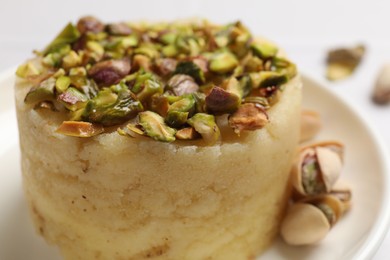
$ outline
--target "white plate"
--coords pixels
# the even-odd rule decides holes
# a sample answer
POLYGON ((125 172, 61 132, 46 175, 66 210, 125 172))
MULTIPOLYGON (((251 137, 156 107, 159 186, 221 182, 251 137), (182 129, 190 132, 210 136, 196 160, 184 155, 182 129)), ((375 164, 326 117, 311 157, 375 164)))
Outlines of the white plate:
MULTIPOLYGON (((353 208, 334 227, 326 238, 319 245, 304 247, 291 247, 278 240, 260 259, 365 259, 372 256, 379 246, 387 230, 390 218, 390 203, 388 191, 390 189, 389 170, 383 147, 376 136, 360 116, 345 102, 317 83, 305 77, 304 82, 304 105, 320 112, 325 122, 325 126, 318 139, 324 140, 333 139, 342 141, 346 146, 346 152, 345 165, 342 178, 350 182, 353 189, 353 208)), ((23 198, 21 186, 21 175, 19 163, 19 152, 16 120, 14 108, 13 87, 13 69, 0 75, 0 172, 1 176, 0 187, 0 259, 24 259, 37 260, 47 259, 54 260, 60 258, 56 249, 46 245, 42 238, 36 235, 31 224, 23 198)))

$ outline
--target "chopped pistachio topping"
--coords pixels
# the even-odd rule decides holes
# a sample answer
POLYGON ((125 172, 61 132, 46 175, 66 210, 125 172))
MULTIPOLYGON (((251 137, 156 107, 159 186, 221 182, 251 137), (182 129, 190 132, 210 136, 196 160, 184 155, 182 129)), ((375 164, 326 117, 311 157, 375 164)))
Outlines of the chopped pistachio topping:
POLYGON ((173 22, 156 24, 104 23, 92 16, 82 17, 75 25, 70 22, 42 52, 36 52, 37 57, 18 67, 16 75, 31 83, 32 87, 25 98, 25 102, 35 109, 47 108, 60 113, 66 113, 68 118, 57 132, 72 136, 92 136, 103 132, 103 127, 90 133, 87 127, 94 129, 95 125, 104 126, 117 126, 119 134, 135 137, 140 135, 164 142, 171 142, 177 140, 194 140, 201 136, 210 146, 220 139, 220 131, 216 121, 216 116, 229 114, 229 124, 237 134, 244 130, 254 130, 262 127, 269 121, 266 111, 277 101, 284 84, 298 73, 295 65, 280 55, 277 47, 265 41, 257 41, 242 23, 237 22, 221 26, 212 24, 207 21, 188 23, 173 22))

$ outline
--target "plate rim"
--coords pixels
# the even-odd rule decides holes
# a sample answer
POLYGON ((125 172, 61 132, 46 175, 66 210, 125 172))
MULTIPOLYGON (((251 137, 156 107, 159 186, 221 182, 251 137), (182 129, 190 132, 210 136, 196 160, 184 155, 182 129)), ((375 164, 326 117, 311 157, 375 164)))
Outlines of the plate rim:
MULTIPOLYGON (((383 202, 380 208, 378 216, 374 224, 371 228, 367 237, 360 247, 354 254, 354 258, 359 260, 370 259, 374 256, 383 242, 385 237, 389 230, 390 226, 390 159, 389 148, 385 144, 378 132, 370 123, 369 117, 365 116, 365 112, 357 108, 357 106, 347 99, 343 98, 340 94, 330 88, 327 82, 306 72, 302 72, 300 75, 303 80, 311 83, 334 98, 338 102, 344 104, 346 108, 355 115, 358 120, 369 134, 373 142, 373 144, 377 150, 380 158, 381 166, 383 169, 384 189, 383 196, 383 202)), ((0 83, 8 80, 13 77, 17 67, 14 66, 0 72, 0 83)))

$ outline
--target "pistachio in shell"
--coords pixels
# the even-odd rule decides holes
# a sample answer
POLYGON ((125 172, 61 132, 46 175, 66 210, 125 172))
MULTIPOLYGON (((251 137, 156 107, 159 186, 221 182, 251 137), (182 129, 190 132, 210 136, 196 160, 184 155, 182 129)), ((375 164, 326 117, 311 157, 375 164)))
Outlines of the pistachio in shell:
POLYGON ((145 111, 139 113, 139 123, 142 127, 145 132, 146 135, 158 141, 167 142, 171 142, 175 141, 176 137, 175 139, 176 130, 166 125, 164 121, 164 118, 159 115, 158 114, 151 111, 145 111))
POLYGON ((337 48, 329 51, 327 57, 327 70, 326 75, 328 79, 333 81, 338 80, 344 79, 351 75, 355 70, 360 63, 364 55, 365 51, 365 45, 357 45, 356 47, 346 48, 337 48))
POLYGON ((211 71, 218 74, 224 74, 230 72, 231 72, 237 67, 239 63, 237 59, 232 53, 228 52, 221 52, 213 55, 210 61, 209 66, 210 71, 211 71))
POLYGON ((337 142, 323 142, 319 143, 315 143, 301 148, 296 160, 292 169, 292 183, 297 197, 307 196, 311 196, 330 192, 333 186, 340 176, 342 167, 342 154, 343 146, 337 142))
POLYGON ((212 115, 204 113, 197 113, 187 121, 188 124, 192 126, 195 130, 197 132, 201 135, 204 140, 208 145, 212 145, 214 144, 219 140, 220 136, 220 131, 215 121, 215 117, 212 115))
POLYGON ((229 116, 228 122, 230 127, 233 128, 235 133, 239 135, 243 131, 253 130, 260 129, 266 125, 269 121, 268 116, 265 110, 261 105, 253 103, 245 103, 240 106, 236 112, 229 116))
POLYGON ((341 217, 344 213, 344 208, 341 201, 337 197, 330 195, 320 195, 322 196, 310 197, 291 206, 282 222, 280 232, 282 237, 286 243, 297 246, 315 244, 324 238, 328 233, 331 228, 341 217))
POLYGON ((130 72, 131 67, 129 61, 125 59, 119 60, 108 60, 99 62, 94 65, 90 68, 88 72, 89 76, 93 78, 98 85, 109 86, 117 83, 130 72))
POLYGON ((104 130, 103 126, 97 124, 89 123, 91 122, 73 121, 64 121, 59 127, 56 131, 58 133, 69 136, 78 137, 83 137, 85 138, 94 136, 104 132, 104 130))

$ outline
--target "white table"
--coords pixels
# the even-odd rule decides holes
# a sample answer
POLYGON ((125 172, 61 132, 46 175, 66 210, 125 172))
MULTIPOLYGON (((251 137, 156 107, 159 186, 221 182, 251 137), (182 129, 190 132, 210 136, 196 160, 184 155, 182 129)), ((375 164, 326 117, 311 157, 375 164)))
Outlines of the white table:
MULTIPOLYGON (((324 80, 324 57, 326 50, 333 46, 352 45, 362 42, 368 47, 368 52, 362 64, 351 78, 337 83, 328 83, 328 88, 342 96, 360 111, 378 131, 386 145, 390 149, 390 106, 378 107, 371 102, 370 97, 377 72, 383 63, 390 62, 390 28, 389 1, 328 0, 324 1, 299 0, 293 1, 248 1, 244 0, 230 1, 177 1, 173 0, 157 1, 144 0, 136 1, 81 1, 71 0, 63 1, 41 0, 0 0, 0 71, 17 65, 30 56, 34 48, 41 48, 69 21, 76 21, 78 17, 88 14, 93 14, 105 21, 134 20, 144 19, 165 20, 187 17, 201 16, 216 22, 226 22, 240 19, 256 34, 265 35, 285 48, 291 59, 297 63, 301 71, 317 79, 324 80)), ((378 260, 387 259, 390 254, 390 236, 387 236, 374 259, 378 260)))

